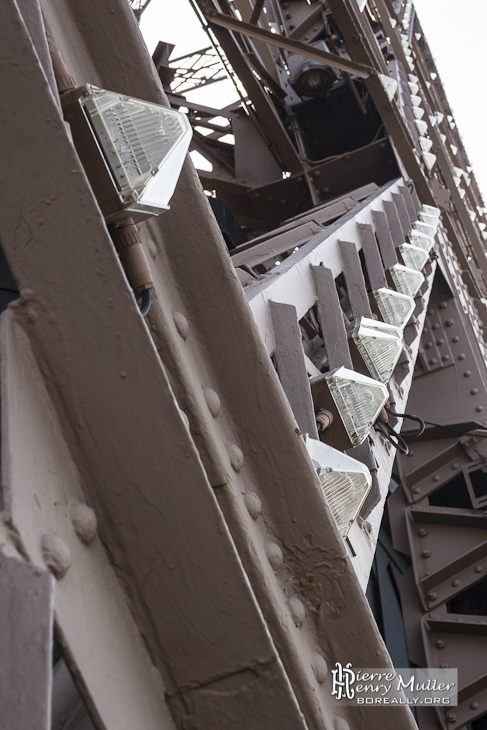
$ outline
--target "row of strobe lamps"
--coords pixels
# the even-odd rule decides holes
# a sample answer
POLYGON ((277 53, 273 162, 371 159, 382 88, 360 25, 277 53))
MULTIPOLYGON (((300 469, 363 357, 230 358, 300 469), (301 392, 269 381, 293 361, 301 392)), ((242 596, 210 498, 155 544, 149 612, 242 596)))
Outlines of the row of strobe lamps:
MULTIPOLYGON (((415 69, 411 46, 408 35, 401 33, 400 40, 411 72, 408 76, 408 84, 411 95, 412 109, 415 120, 415 125, 419 134, 419 142, 422 152, 423 161, 428 170, 432 169, 436 162, 436 156, 430 151, 434 142, 427 136, 428 124, 424 119, 425 111, 422 105, 422 100, 419 95, 419 78, 414 74, 415 69)), ((469 174, 471 167, 466 170, 452 164, 454 175, 454 181, 462 200, 466 193, 462 186, 462 182, 469 186, 471 182, 469 174)), ((431 126, 440 125, 444 120, 444 113, 438 112, 428 116, 431 126)), ((455 127, 453 117, 448 115, 447 120, 451 128, 455 127)), ((450 148, 453 156, 457 154, 458 148, 451 143, 450 148)), ((438 132, 442 142, 446 145, 447 138, 445 134, 438 132)), ((476 214, 470 211, 471 219, 476 220, 476 214)), ((431 75, 433 80, 438 76, 433 71, 431 75)), ((421 34, 417 33, 415 37, 420 38, 421 34)), ((486 228, 481 226, 482 231, 486 228)), ((430 82, 426 82, 429 87, 430 82)))
MULTIPOLYGON (((428 261, 439 223, 440 210, 424 204, 408 236, 409 242, 402 244, 399 248, 404 264, 396 264, 387 271, 397 291, 385 287, 372 292, 383 321, 362 317, 356 321, 352 336, 353 342, 371 376, 342 367, 337 368, 324 376, 325 388, 331 396, 330 402, 338 414, 340 426, 344 427, 351 446, 356 446, 364 442, 389 397, 386 384, 391 377, 403 349, 403 331, 415 308, 414 298, 425 280, 421 271, 428 261)), ((305 436, 308 453, 316 469, 324 494, 341 534, 345 539, 360 510, 373 483, 369 469, 362 463, 324 442, 305 436)), ((326 429, 322 436, 328 440, 326 429)))

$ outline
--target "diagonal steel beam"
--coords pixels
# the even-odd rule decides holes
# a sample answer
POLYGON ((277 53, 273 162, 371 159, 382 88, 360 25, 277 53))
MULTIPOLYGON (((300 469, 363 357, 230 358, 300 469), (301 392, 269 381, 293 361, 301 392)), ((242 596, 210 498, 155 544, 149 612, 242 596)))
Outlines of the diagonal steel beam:
POLYGON ((314 48, 309 45, 261 28, 249 23, 244 22, 230 16, 211 10, 207 15, 209 22, 232 31, 241 33, 256 40, 260 40, 277 47, 327 65, 342 71, 350 73, 365 79, 375 72, 373 68, 367 65, 348 60, 330 53, 314 48))

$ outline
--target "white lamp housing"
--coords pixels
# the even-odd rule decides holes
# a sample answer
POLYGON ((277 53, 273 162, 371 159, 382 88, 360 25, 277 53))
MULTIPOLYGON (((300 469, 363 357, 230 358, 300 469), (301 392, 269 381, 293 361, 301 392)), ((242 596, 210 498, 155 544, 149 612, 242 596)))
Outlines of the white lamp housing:
POLYGON ((414 298, 424 282, 424 277, 421 272, 407 267, 400 264, 396 264, 389 269, 396 289, 401 293, 414 298))
MULTIPOLYGON (((76 91, 77 101, 87 122, 107 170, 107 179, 111 179, 114 189, 112 195, 118 202, 119 208, 144 216, 157 215, 168 208, 183 165, 192 135, 191 125, 184 114, 167 107, 97 88, 89 84, 76 91)), ((111 194, 102 190, 101 210, 111 194)))
POLYGON ((415 304, 413 298, 384 287, 372 292, 375 298, 380 312, 385 322, 403 330, 412 315, 415 308, 415 304))
POLYGON ((429 259, 429 252, 422 248, 405 243, 398 247, 401 253, 405 266, 411 269, 421 271, 429 259))
POLYGON ((341 367, 330 372, 325 378, 341 419, 353 446, 361 444, 366 438, 371 428, 388 398, 388 392, 386 386, 371 378, 344 367, 341 367))
POLYGON ((421 210, 418 216, 419 220, 431 226, 435 227, 436 230, 438 228, 439 220, 440 219, 435 216, 433 216, 426 213, 421 210))
POLYGON ((409 234, 408 237, 409 242, 411 245, 423 248, 429 253, 433 247, 434 243, 434 237, 423 233, 415 229, 412 229, 409 234))
POLYGON ((420 119, 415 119, 414 122, 420 136, 424 136, 426 133, 428 129, 428 125, 427 124, 424 120, 420 119))
POLYGON ((382 74, 378 74, 378 77, 385 91, 389 101, 392 101, 396 93, 397 89, 397 81, 389 76, 382 74))
POLYGON ((430 139, 422 136, 419 139, 419 141, 420 145, 423 152, 429 152, 431 148, 433 145, 433 140, 430 139))
POLYGON ((436 234, 437 228, 437 224, 433 225, 430 225, 420 220, 416 220, 413 224, 413 231, 417 231, 433 238, 436 234))
POLYGON ((409 81, 408 83, 409 89, 412 95, 417 95, 417 94, 419 90, 419 85, 416 83, 409 81))
POLYGON ((421 207, 421 211, 428 215, 433 216, 434 216, 438 219, 440 218, 441 214, 441 210, 433 206, 428 205, 424 203, 421 207))
POLYGON ((402 332, 400 328, 368 318, 362 317, 356 321, 353 336, 356 346, 373 378, 383 383, 387 383, 391 377, 403 348, 402 332))
POLYGON ((372 480, 370 472, 364 464, 324 443, 306 436, 305 441, 308 453, 317 471, 323 490, 326 499, 342 537, 346 537, 364 502, 371 488, 372 480))
POLYGON ((425 111, 424 109, 418 106, 413 106, 412 109, 414 117, 419 120, 423 118, 425 111))
POLYGON ((437 158, 433 153, 429 152, 423 152, 422 156, 426 166, 428 170, 431 170, 434 166, 436 162, 437 158))

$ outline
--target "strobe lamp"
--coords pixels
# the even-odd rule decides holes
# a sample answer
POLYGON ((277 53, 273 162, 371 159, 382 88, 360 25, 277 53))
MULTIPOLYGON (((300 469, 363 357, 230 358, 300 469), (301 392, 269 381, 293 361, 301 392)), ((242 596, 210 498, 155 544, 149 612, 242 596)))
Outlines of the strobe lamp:
POLYGON ((341 366, 326 375, 325 379, 334 402, 352 445, 356 446, 363 443, 388 398, 388 392, 386 386, 371 378, 341 366))
POLYGON ((415 308, 414 298, 389 289, 384 287, 373 292, 380 313, 385 322, 395 326, 403 330, 412 315, 415 308))
POLYGON ((407 267, 400 264, 396 264, 389 269, 392 279, 397 290, 400 293, 414 298, 424 282, 424 277, 421 272, 407 267))
POLYGON ((398 247, 401 253, 405 266, 411 269, 421 271, 429 259, 429 252, 423 248, 406 243, 405 243, 398 247))
POLYGON ((352 336, 358 351, 364 361, 371 376, 382 383, 387 383, 390 379, 403 349, 402 332, 400 328, 368 318, 362 317, 356 323, 352 336))
POLYGON ((408 235, 408 240, 411 245, 422 248, 429 253, 433 247, 434 243, 434 237, 423 233, 413 228, 408 235))
POLYGON ((62 102, 65 118, 70 123, 74 142, 104 216, 108 222, 123 212, 131 214, 135 221, 158 214, 168 209, 191 139, 192 131, 187 118, 179 112, 166 107, 98 88, 88 84, 77 88, 63 95, 62 102))
MULTIPOLYGON (((294 90, 301 98, 322 96, 329 90, 338 77, 333 68, 317 61, 307 59, 303 61, 303 58, 297 54, 289 54, 288 58, 289 78, 289 83, 294 90)), ((328 47, 324 41, 320 40, 310 44, 312 48, 324 51, 329 52, 328 47)))
POLYGON ((371 474, 365 465, 353 458, 319 441, 305 437, 306 448, 318 475, 326 499, 342 537, 346 537, 362 506, 370 490, 372 482, 371 474))

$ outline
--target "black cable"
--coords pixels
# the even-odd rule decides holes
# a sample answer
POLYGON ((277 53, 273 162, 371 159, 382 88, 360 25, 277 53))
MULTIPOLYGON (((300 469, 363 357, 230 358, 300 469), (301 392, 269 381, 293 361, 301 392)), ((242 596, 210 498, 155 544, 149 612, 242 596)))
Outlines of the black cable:
POLYGON ((463 431, 445 425, 434 423, 435 422, 424 421, 425 424, 446 430, 452 432, 460 434, 465 435, 473 436, 483 438, 487 438, 487 434, 480 434, 475 432, 469 431, 463 431))
POLYGON ((397 433, 388 422, 382 423, 384 422, 377 421, 376 425, 385 438, 403 455, 409 455, 409 448, 401 434, 397 433))
POLYGON ((414 431, 402 433, 403 438, 413 438, 418 437, 424 433, 426 426, 425 421, 420 417, 415 415, 404 413, 397 413, 390 408, 386 407, 386 412, 393 417, 402 418, 419 422, 419 428, 414 431))
POLYGON ((140 293, 134 290, 134 295, 137 302, 141 299, 141 303, 139 307, 139 310, 142 316, 146 316, 150 309, 151 303, 151 289, 146 289, 140 293))

